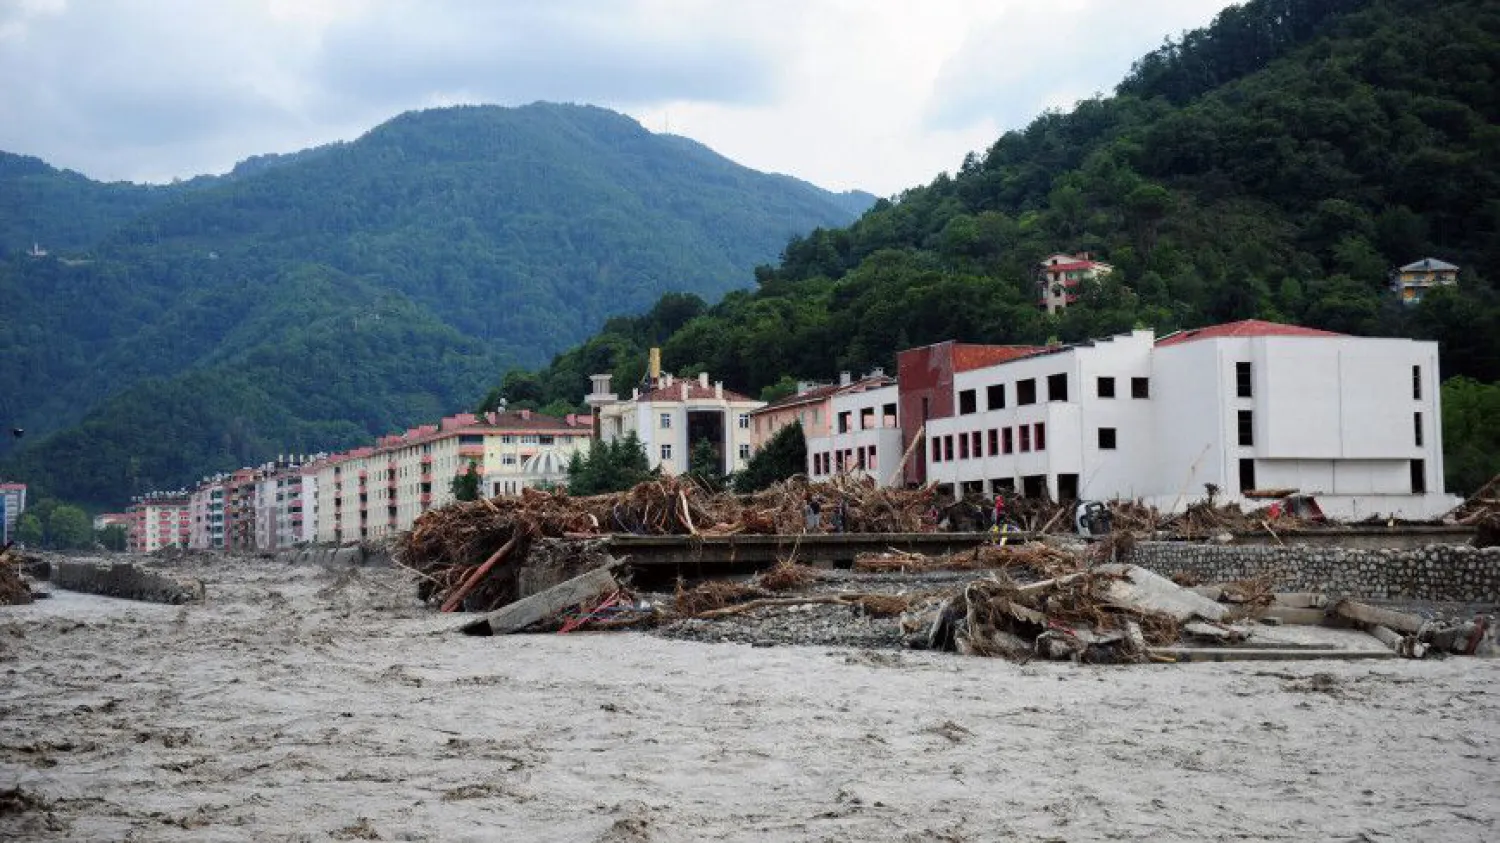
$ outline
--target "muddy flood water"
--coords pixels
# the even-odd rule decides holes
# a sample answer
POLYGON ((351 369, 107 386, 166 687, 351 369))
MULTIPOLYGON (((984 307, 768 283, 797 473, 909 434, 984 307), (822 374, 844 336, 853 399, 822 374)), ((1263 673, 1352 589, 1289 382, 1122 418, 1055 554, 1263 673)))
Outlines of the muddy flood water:
POLYGON ((449 634, 457 622, 420 606, 403 571, 388 569, 329 570, 246 560, 181 570, 206 581, 207 604, 176 608, 56 591, 52 599, 0 611, 0 840, 27 840, 985 841, 1174 840, 1486 841, 1500 836, 1500 660, 1200 664, 1109 667, 1012 663, 945 654, 805 646, 758 647, 670 640, 638 632, 478 638, 449 634))

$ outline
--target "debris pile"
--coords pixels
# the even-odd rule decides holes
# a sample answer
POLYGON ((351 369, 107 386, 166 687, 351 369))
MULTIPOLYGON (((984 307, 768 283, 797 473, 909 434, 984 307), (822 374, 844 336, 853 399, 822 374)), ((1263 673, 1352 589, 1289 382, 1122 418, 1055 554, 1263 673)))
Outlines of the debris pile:
POLYGON ((30 588, 22 577, 20 570, 20 559, 7 547, 0 555, 0 605, 25 605, 33 602, 33 596, 30 588))
MULTIPOLYGON (((664 478, 640 484, 626 492, 579 498, 528 489, 520 496, 459 503, 425 513, 397 543, 395 561, 418 575, 420 597, 448 611, 464 609, 484 612, 512 601, 520 592, 516 583, 522 570, 535 566, 542 539, 581 540, 609 533, 712 536, 742 534, 798 534, 805 530, 804 500, 810 495, 819 501, 824 519, 850 533, 892 533, 932 531, 925 517, 935 495, 931 489, 908 490, 878 487, 870 479, 838 478, 835 482, 811 484, 800 480, 783 482, 750 496, 709 492, 690 479, 664 478)), ((567 552, 553 545, 553 555, 567 552)))
POLYGON ((1485 547, 1500 546, 1500 475, 1496 475, 1463 504, 1451 513, 1449 517, 1458 525, 1475 527, 1477 531, 1474 541, 1476 547, 1485 547))

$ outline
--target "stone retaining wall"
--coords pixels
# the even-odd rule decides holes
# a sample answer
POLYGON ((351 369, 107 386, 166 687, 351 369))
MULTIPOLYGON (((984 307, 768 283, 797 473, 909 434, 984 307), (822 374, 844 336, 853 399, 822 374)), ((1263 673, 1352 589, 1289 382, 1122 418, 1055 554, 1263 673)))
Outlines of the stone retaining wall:
POLYGON ((1139 542, 1121 561, 1137 564, 1164 575, 1189 574, 1204 583, 1218 583, 1254 577, 1273 571, 1279 578, 1277 591, 1322 592, 1333 596, 1484 603, 1500 603, 1500 547, 1480 549, 1464 545, 1431 545, 1419 548, 1371 550, 1334 547, 1291 546, 1287 547, 1242 546, 1179 542, 1139 542))
POLYGON ((61 561, 54 566, 51 575, 51 583, 60 588, 106 596, 169 604, 201 603, 204 599, 204 585, 200 580, 176 577, 159 571, 147 571, 129 563, 119 563, 80 561, 61 561))

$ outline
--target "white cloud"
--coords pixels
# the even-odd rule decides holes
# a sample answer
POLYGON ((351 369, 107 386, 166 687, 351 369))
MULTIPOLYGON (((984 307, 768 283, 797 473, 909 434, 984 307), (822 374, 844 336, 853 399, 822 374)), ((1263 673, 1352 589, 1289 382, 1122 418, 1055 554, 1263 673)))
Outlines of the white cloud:
POLYGON ((148 3, 25 0, 0 8, 0 78, 24 82, 0 86, 0 149, 31 154, 98 178, 152 180, 222 171, 249 154, 288 151, 355 135, 404 110, 451 102, 523 103, 541 99, 595 103, 630 113, 648 127, 692 137, 748 166, 791 174, 831 188, 862 188, 886 195, 926 181, 1041 111, 1112 87, 1134 58, 1182 29, 1206 24, 1227 0, 960 0, 769 0, 751 3, 713 0, 554 0, 544 3, 461 0, 156 0, 148 3))

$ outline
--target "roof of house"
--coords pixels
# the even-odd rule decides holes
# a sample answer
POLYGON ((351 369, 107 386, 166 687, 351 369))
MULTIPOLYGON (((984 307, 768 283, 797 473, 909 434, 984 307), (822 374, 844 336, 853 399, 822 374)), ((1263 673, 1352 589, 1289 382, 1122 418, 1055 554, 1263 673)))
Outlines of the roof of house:
POLYGON ((1039 353, 1047 349, 1040 346, 963 344, 955 343, 953 350, 953 368, 955 372, 982 368, 1039 353))
POLYGON ((721 398, 729 402, 753 402, 757 400, 725 388, 720 396, 713 385, 704 386, 696 380, 688 379, 686 380, 675 380, 671 383, 640 394, 636 400, 640 402, 670 402, 683 400, 683 385, 688 387, 687 400, 713 400, 721 398))
POLYGON ((1088 270, 1108 265, 1089 260, 1083 260, 1073 262, 1048 265, 1044 267, 1048 272, 1083 270, 1088 270))
POLYGON ((1156 347, 1165 347, 1198 340, 1226 338, 1242 338, 1276 336, 1309 337, 1342 337, 1347 335, 1317 329, 1252 319, 1175 332, 1157 340, 1156 347))
POLYGON ((803 392, 784 397, 754 411, 757 414, 783 409, 787 407, 816 402, 839 395, 852 392, 861 392, 895 384, 897 379, 888 375, 877 375, 860 379, 847 384, 835 384, 821 385, 803 392))
POLYGON ((1400 271, 1406 272, 1423 271, 1458 271, 1459 267, 1453 264, 1434 258, 1429 257, 1404 266, 1400 267, 1400 271))

